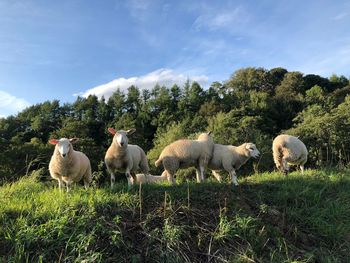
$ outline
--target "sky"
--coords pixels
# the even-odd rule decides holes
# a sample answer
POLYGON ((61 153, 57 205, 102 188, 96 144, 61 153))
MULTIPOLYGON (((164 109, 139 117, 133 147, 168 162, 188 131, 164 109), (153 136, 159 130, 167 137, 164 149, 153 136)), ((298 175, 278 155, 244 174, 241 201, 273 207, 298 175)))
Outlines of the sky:
POLYGON ((215 81, 224 82, 237 70, 244 67, 262 67, 268 69, 276 67, 283 67, 290 71, 299 71, 305 74, 317 74, 326 77, 336 74, 350 78, 350 0, 307 0, 280 1, 264 0, 201 1, 175 0, 62 0, 58 1, 36 0, 0 0, 0 117, 5 117, 16 113, 31 105, 57 99, 62 103, 75 101, 78 95, 85 97, 92 93, 107 98, 118 88, 125 91, 131 84, 143 89, 151 88, 157 84, 169 86, 175 83, 181 86, 186 80, 197 81, 205 88, 215 81))

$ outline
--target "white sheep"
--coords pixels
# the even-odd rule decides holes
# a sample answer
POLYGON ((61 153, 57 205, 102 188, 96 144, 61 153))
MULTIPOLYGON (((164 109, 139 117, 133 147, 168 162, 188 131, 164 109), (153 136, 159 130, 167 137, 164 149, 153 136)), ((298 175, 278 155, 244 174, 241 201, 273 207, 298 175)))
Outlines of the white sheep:
POLYGON ((143 183, 141 184, 150 183, 158 183, 167 181, 167 173, 165 172, 163 172, 161 176, 152 175, 148 174, 136 174, 136 181, 138 184, 143 183))
POLYGON ((233 185, 238 185, 236 173, 237 168, 238 169, 244 164, 252 157, 254 158, 258 157, 260 153, 255 144, 251 143, 245 143, 239 146, 226 145, 216 144, 214 145, 213 156, 211 160, 208 165, 208 167, 212 172, 215 178, 221 183, 221 177, 218 171, 224 170, 230 174, 233 185))
POLYGON ((115 179, 115 175, 116 171, 125 172, 128 182, 129 190, 136 180, 135 176, 135 172, 139 170, 145 174, 149 174, 149 168, 147 159, 145 153, 141 147, 134 145, 128 144, 128 139, 127 135, 133 134, 137 129, 131 129, 126 131, 122 130, 117 131, 112 128, 108 128, 108 131, 114 136, 111 144, 106 153, 105 158, 105 163, 110 174, 111 178, 111 187, 115 186, 114 185, 115 179))
POLYGON ((52 178, 58 180, 59 187, 60 191, 63 184, 66 183, 68 193, 69 187, 72 182, 79 182, 83 177, 85 188, 87 188, 92 180, 91 166, 88 157, 84 153, 77 151, 73 149, 72 143, 74 143, 79 139, 75 138, 70 139, 64 138, 58 139, 60 140, 54 139, 49 140, 49 144, 55 145, 55 149, 50 161, 49 166, 49 171, 52 178))
POLYGON ((169 182, 171 183, 175 183, 174 176, 177 170, 180 168, 196 167, 196 172, 197 182, 201 182, 204 181, 204 171, 209 161, 212 157, 213 150, 214 144, 212 137, 210 136, 211 132, 200 134, 197 140, 192 140, 184 139, 178 140, 170 144, 164 148, 155 164, 158 167, 162 163, 169 182))
POLYGON ((289 165, 299 165, 303 174, 304 171, 304 165, 307 161, 308 152, 306 146, 301 140, 296 137, 289 135, 283 134, 276 137, 273 141, 272 149, 273 151, 273 156, 277 169, 278 169, 287 175, 289 170, 289 165))

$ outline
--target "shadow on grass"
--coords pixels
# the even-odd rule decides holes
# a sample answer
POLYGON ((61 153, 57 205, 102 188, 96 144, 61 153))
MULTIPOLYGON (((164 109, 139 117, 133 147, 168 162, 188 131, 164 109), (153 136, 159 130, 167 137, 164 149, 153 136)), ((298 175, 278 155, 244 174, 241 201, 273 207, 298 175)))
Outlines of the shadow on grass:
MULTIPOLYGON (((275 173, 259 174, 243 179, 241 185, 235 188, 228 184, 210 183, 197 184, 192 182, 173 186, 167 185, 143 185, 128 191, 125 183, 119 183, 112 191, 109 187, 84 190, 78 186, 70 193, 64 193, 60 206, 42 204, 44 212, 37 208, 38 214, 19 213, 14 206, 1 209, 0 218, 3 227, 0 238, 0 244, 9 250, 0 251, 0 257, 7 257, 15 261, 26 259, 33 261, 43 260, 66 261, 125 262, 283 262, 299 261, 304 262, 346 262, 350 248, 350 180, 346 173, 309 171, 303 176, 294 172, 287 178, 275 173)), ((30 202, 39 198, 34 194, 23 198, 23 202, 30 202)), ((41 187, 32 185, 32 190, 39 189, 43 191, 41 187)), ((52 200, 49 192, 38 192, 49 195, 48 200, 52 200)), ((58 194, 52 190, 52 195, 58 194)))

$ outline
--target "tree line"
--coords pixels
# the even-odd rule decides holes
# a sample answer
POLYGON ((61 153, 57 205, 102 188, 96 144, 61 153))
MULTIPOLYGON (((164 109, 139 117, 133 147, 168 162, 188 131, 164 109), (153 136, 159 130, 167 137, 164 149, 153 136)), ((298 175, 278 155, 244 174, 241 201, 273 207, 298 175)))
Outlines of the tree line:
POLYGON ((347 77, 334 75, 328 78, 313 74, 305 74, 280 68, 267 69, 250 67, 240 69, 234 72, 226 82, 213 82, 207 90, 195 82, 187 81, 183 86, 175 85, 168 87, 156 84, 151 90, 141 90, 134 86, 130 86, 125 93, 117 89, 107 100, 91 95, 86 98, 78 97, 74 103, 61 103, 57 100, 43 102, 29 107, 16 115, 0 119, 0 182, 13 181, 34 169, 43 168, 45 174, 53 149, 48 143, 49 138, 78 137, 80 141, 75 148, 84 152, 90 158, 96 181, 103 181, 105 176, 103 158, 112 138, 107 131, 108 126, 118 129, 136 128, 137 132, 129 139, 131 144, 137 144, 143 148, 149 157, 152 173, 160 173, 153 164, 165 146, 178 138, 195 138, 198 132, 211 130, 216 143, 237 145, 246 142, 254 142, 262 153, 261 158, 245 167, 242 173, 256 171, 272 170, 273 166, 271 146, 273 138, 280 133, 288 133, 299 137, 306 145, 309 151, 309 160, 305 167, 343 166, 350 165, 350 85, 347 77))

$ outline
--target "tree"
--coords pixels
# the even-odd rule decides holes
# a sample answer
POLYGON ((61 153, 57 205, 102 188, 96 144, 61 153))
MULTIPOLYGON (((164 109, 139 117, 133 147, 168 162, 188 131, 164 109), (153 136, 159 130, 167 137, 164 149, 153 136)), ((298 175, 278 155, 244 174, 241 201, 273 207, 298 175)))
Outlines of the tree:
POLYGON ((326 98, 326 94, 324 90, 324 89, 317 85, 315 85, 310 89, 306 91, 305 101, 307 104, 308 105, 317 104, 322 106, 326 106, 327 102, 326 98))
POLYGON ((342 88, 350 84, 348 79, 344 76, 337 76, 336 74, 332 74, 329 79, 330 82, 333 90, 337 89, 342 88))
POLYGON ((251 67, 247 68, 240 69, 234 72, 229 80, 224 85, 232 91, 230 92, 247 92, 252 90, 259 91, 267 91, 272 90, 272 86, 269 82, 268 76, 268 72, 262 68, 254 68, 251 67))
POLYGON ((133 85, 128 88, 127 97, 125 103, 125 108, 127 112, 131 114, 135 117, 137 116, 139 112, 141 107, 141 103, 140 92, 138 88, 135 86, 133 85))

